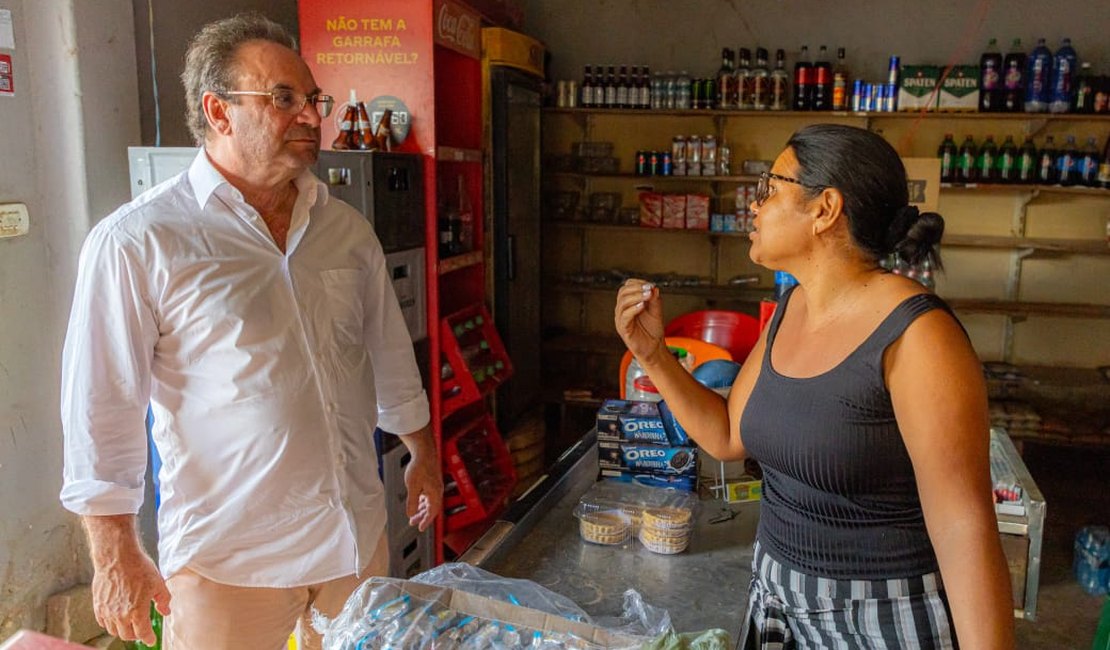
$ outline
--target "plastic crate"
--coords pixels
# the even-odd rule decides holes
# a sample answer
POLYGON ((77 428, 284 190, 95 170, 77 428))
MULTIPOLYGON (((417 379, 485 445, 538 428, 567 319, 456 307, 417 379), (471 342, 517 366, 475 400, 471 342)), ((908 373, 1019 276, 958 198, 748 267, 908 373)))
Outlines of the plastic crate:
POLYGON ((513 374, 511 362, 487 309, 483 304, 474 304, 442 319, 440 324, 443 362, 441 369, 442 414, 444 418, 488 394, 513 374))
POLYGON ((387 536, 390 555, 390 577, 407 578, 434 566, 433 528, 430 527, 423 532, 409 525, 406 510, 407 489, 404 482, 404 470, 411 458, 411 454, 403 444, 399 444, 382 455, 382 476, 386 500, 387 520, 387 536))
POLYGON ((444 497, 445 527, 447 531, 455 531, 471 524, 485 520, 503 508, 507 504, 516 482, 516 475, 511 456, 497 429, 491 416, 484 415, 463 426, 446 440, 444 447, 444 461, 447 472, 457 487, 447 492, 444 497))

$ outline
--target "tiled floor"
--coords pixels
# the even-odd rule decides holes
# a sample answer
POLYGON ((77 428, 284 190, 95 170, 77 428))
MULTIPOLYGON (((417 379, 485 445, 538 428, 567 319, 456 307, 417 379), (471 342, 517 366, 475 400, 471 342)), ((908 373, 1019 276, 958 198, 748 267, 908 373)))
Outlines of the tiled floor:
POLYGON ((1110 525, 1110 449, 1078 449, 1026 444, 1023 455, 1026 464, 1046 499, 1046 521, 1037 617, 1036 621, 1018 621, 1017 626, 1018 649, 1090 650, 1104 598, 1089 595, 1078 586, 1072 570, 1074 536, 1081 527, 1092 524, 1110 525))

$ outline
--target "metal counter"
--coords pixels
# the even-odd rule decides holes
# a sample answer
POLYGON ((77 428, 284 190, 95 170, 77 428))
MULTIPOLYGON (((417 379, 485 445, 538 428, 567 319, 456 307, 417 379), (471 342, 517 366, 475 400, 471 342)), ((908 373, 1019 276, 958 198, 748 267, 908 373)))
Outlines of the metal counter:
POLYGON ((673 556, 653 554, 637 542, 629 549, 592 545, 580 539, 578 522, 571 513, 580 496, 595 482, 597 474, 597 444, 593 431, 562 457, 550 474, 516 505, 461 559, 503 576, 529 579, 572 599, 592 616, 615 616, 621 614, 624 591, 631 588, 639 592, 647 604, 666 609, 677 632, 690 632, 713 628, 726 629, 736 643, 745 610, 759 503, 730 505, 737 517, 714 525, 708 521, 721 514, 722 502, 714 499, 702 500, 688 550, 673 556))

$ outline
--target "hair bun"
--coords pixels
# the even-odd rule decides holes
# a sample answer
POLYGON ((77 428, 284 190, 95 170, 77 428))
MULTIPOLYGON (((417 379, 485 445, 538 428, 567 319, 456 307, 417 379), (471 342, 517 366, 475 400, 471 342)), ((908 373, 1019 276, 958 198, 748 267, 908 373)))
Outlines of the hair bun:
POLYGON ((929 257, 937 268, 941 267, 937 248, 941 241, 944 230, 944 220, 940 215, 934 212, 921 213, 916 207, 907 205, 899 210, 892 223, 888 234, 893 243, 890 248, 911 264, 917 264, 929 257))

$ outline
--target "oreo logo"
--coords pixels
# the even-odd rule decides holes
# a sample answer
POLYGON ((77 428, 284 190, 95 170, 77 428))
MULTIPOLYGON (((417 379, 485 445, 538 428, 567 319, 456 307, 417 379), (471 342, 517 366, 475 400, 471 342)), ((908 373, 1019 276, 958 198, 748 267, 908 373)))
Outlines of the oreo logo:
POLYGON ((662 458, 666 456, 668 450, 662 449, 657 450, 651 449, 629 449, 625 451, 625 458, 630 461, 634 461, 642 459, 662 458))
POLYGON ((626 420, 623 424, 623 428, 626 432, 634 434, 635 433, 646 430, 653 431, 657 430, 659 427, 658 423, 648 420, 626 420))

